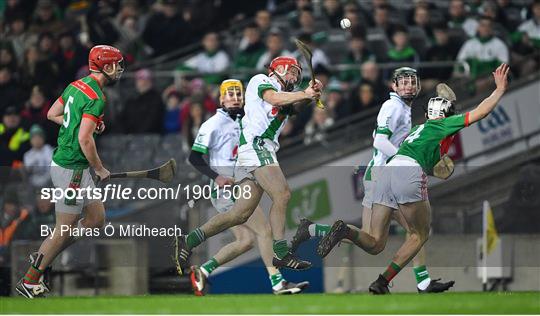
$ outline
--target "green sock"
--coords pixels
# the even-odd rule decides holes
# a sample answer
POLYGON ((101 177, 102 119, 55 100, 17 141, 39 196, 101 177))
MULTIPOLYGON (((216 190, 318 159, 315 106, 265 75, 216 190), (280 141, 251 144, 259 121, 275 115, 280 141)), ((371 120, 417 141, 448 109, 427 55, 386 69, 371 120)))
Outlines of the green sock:
POLYGON ((323 237, 330 231, 331 227, 331 225, 321 224, 312 224, 308 227, 308 231, 309 231, 311 237, 323 237))
POLYGON ((206 276, 208 277, 208 275, 212 273, 219 265, 215 258, 212 258, 209 260, 201 266, 201 270, 202 269, 207 272, 206 276))
POLYGON ((383 273, 382 276, 389 282, 400 272, 401 268, 401 267, 394 262, 391 262, 391 263, 383 273))
POLYGON ((347 238, 355 243, 360 241, 360 232, 353 229, 349 229, 349 232, 347 236, 345 237, 347 238))
POLYGON ((282 240, 274 240, 273 243, 273 249, 274 253, 278 259, 282 259, 285 255, 286 256, 289 251, 289 248, 285 239, 280 239, 282 240))
POLYGON ((423 281, 429 278, 429 274, 425 265, 420 265, 422 266, 414 267, 413 269, 417 284, 419 284, 423 281))
POLYGON ((276 286, 276 285, 280 284, 281 281, 284 280, 284 279, 281 273, 277 272, 277 273, 270 276, 269 277, 269 278, 271 282, 272 287, 276 286))
POLYGON ((201 229, 202 228, 198 228, 188 234, 186 241, 189 248, 190 249, 192 249, 200 244, 205 240, 206 240, 206 237, 204 233, 201 229))

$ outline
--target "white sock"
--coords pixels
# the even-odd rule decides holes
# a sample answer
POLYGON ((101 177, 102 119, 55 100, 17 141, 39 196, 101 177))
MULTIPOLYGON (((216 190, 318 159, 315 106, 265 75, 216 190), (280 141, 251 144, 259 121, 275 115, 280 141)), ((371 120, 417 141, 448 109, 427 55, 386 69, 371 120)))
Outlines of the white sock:
POLYGON ((283 280, 279 282, 279 283, 274 286, 272 286, 272 288, 274 291, 278 291, 282 289, 284 285, 283 284, 285 280, 283 278, 283 280))
POLYGON ((429 285, 431 281, 431 280, 432 279, 428 278, 424 280, 419 283, 418 282, 417 288, 421 290, 425 290, 429 285))
POLYGON ((205 275, 205 276, 207 279, 210 273, 203 267, 200 267, 201 272, 205 275))
POLYGON ((312 224, 308 226, 308 231, 311 237, 317 236, 316 235, 316 224, 312 224))

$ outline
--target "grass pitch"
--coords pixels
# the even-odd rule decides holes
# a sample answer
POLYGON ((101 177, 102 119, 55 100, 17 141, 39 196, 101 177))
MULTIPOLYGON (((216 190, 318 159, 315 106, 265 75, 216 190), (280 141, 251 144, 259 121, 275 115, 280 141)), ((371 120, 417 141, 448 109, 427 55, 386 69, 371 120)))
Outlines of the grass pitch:
POLYGON ((408 294, 394 294, 386 296, 374 296, 366 294, 308 294, 289 296, 259 295, 214 295, 202 297, 196 297, 189 295, 158 295, 119 297, 51 297, 44 299, 27 300, 21 297, 0 299, 0 313, 9 314, 131 314, 222 314, 329 314, 441 314, 540 314, 540 292, 511 292, 507 293, 449 293, 428 295, 408 294))

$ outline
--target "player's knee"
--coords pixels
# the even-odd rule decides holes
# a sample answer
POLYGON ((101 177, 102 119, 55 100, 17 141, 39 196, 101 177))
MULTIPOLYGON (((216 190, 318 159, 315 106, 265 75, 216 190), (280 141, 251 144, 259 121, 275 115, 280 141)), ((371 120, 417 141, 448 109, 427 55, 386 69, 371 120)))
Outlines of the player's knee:
POLYGON ((386 245, 377 243, 370 251, 369 253, 372 255, 377 255, 381 253, 384 250, 385 246, 386 245))
POLYGON ((426 231, 419 234, 420 241, 422 245, 429 239, 429 231, 426 231))
POLYGON ((254 247, 255 243, 255 238, 249 234, 245 234, 241 239, 237 240, 238 244, 239 247, 242 252, 245 252, 250 250, 254 247))
POLYGON ((289 187, 287 186, 282 186, 284 187, 280 188, 274 192, 272 200, 273 200, 273 203, 280 203, 284 205, 287 205, 289 201, 291 196, 291 192, 289 187))
POLYGON ((386 240, 380 239, 375 239, 375 246, 370 249, 369 253, 373 255, 377 255, 382 252, 385 248, 386 244, 386 240))
POLYGON ((415 231, 416 232, 410 232, 406 238, 411 242, 418 247, 420 247, 426 242, 428 238, 428 234, 427 233, 415 231))
POLYGON ((235 223, 236 225, 240 225, 246 223, 249 218, 250 218, 251 214, 250 212, 239 212, 237 216, 235 216, 235 223))
POLYGON ((291 195, 291 191, 288 185, 286 185, 281 194, 282 194, 282 198, 287 204, 290 199, 291 195))

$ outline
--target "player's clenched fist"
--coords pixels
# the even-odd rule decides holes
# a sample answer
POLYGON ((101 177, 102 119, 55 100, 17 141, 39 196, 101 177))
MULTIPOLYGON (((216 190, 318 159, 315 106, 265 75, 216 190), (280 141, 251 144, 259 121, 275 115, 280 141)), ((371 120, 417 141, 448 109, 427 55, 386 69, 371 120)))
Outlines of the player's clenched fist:
POLYGON ((304 91, 310 98, 315 100, 320 99, 323 86, 322 82, 317 79, 316 78, 315 82, 312 81, 311 80, 309 85, 304 91))
POLYGON ((320 80, 317 79, 316 78, 314 83, 312 79, 309 84, 310 87, 313 87, 314 90, 319 91, 323 91, 321 90, 325 87, 324 86, 320 80))
POLYGON ((99 177, 100 181, 106 180, 110 177, 110 173, 106 168, 102 167, 101 169, 96 169, 95 172, 98 177, 99 177))
POLYGON ((102 134, 104 132, 106 127, 104 122, 100 120, 97 124, 96 126, 95 133, 98 134, 102 134))

